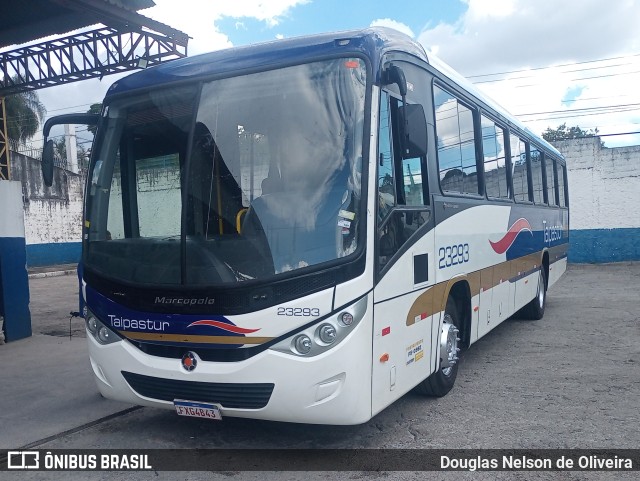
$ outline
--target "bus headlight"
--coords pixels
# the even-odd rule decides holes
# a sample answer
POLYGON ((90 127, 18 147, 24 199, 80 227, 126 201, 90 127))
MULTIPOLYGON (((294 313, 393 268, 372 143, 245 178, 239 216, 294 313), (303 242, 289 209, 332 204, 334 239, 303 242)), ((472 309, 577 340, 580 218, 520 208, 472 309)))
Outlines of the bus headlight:
POLYGON ((98 330, 98 322, 96 318, 93 314, 88 314, 90 315, 85 314, 85 316, 87 328, 91 334, 96 335, 98 330))
POLYGON ((352 332, 364 316, 367 308, 368 296, 365 297, 325 318, 297 333, 273 345, 270 349, 285 353, 303 357, 314 357, 337 345, 352 332))
POLYGON ((293 344, 296 350, 302 355, 308 354, 312 347, 312 341, 307 335, 303 334, 296 337, 294 340, 293 344))
POLYGON ((337 334, 336 328, 330 324, 324 324, 319 327, 318 332, 318 337, 323 343, 327 344, 331 344, 335 341, 337 334))
POLYGON ((85 316, 86 325, 89 332, 96 340, 99 344, 105 345, 120 341, 122 338, 112 330, 101 322, 91 311, 87 309, 85 316))

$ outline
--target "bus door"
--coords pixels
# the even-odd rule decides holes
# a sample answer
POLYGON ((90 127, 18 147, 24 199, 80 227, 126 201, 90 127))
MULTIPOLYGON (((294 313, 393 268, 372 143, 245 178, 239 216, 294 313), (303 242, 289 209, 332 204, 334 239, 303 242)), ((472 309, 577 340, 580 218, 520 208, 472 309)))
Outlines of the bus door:
POLYGON ((424 379, 432 369, 431 360, 432 330, 429 314, 432 302, 422 295, 434 281, 432 218, 427 182, 426 157, 426 124, 423 107, 419 104, 408 105, 390 90, 381 90, 379 118, 377 166, 376 221, 378 283, 374 291, 374 319, 372 385, 372 410, 375 414, 424 379), (422 150, 401 147, 401 138, 410 137, 403 129, 411 130, 414 126, 406 118, 416 112, 422 117, 418 122, 424 135, 422 150), (410 314, 417 304, 421 306, 418 314, 410 314))

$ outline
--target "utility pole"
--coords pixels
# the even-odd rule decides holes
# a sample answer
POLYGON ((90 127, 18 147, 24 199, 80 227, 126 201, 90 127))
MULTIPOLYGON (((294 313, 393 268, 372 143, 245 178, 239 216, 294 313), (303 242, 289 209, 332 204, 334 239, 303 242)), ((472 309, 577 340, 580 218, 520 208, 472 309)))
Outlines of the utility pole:
POLYGON ((75 125, 71 124, 64 124, 65 136, 65 145, 67 157, 67 168, 72 172, 78 174, 77 145, 75 130, 75 125))
POLYGON ((9 144, 8 139, 6 121, 5 97, 0 97, 0 170, 0 180, 10 180, 9 144))

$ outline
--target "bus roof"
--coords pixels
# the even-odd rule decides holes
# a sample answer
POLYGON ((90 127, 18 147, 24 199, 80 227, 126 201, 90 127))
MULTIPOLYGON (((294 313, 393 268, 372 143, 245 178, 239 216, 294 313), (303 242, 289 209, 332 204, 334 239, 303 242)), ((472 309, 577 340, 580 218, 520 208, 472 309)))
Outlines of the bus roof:
POLYGON ((147 88, 165 83, 201 77, 224 76, 233 73, 266 69, 273 67, 304 62, 310 59, 336 55, 360 55, 371 59, 375 69, 384 54, 391 51, 404 51, 427 62, 426 54, 422 46, 401 32, 387 28, 369 28, 369 29, 329 33, 299 37, 225 49, 167 62, 135 73, 116 82, 109 90, 109 95, 140 88, 147 88))
MULTIPOLYGON (((320 58, 340 54, 366 57, 370 59, 374 68, 374 72, 378 70, 382 57, 389 52, 402 52, 407 53, 429 64, 442 75, 470 94, 481 106, 490 108, 503 120, 549 150, 555 153, 557 157, 563 158, 559 151, 532 131, 452 68, 432 54, 427 54, 423 47, 408 36, 394 29, 383 27, 372 27, 366 29, 320 34, 279 40, 239 47, 230 48, 185 58, 162 64, 135 73, 117 81, 110 88, 107 97, 135 90, 156 87, 166 84, 209 77, 223 76, 272 68, 289 64, 293 65, 307 61, 311 58, 320 58)), ((380 78, 375 78, 373 82, 379 82, 380 78)))

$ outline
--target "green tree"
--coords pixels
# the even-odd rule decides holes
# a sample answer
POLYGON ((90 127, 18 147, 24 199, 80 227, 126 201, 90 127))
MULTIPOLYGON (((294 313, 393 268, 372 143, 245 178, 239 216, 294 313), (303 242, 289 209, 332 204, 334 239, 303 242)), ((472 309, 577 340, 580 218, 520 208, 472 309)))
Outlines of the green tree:
MULTIPOLYGON (((102 110, 102 103, 93 103, 95 104, 91 104, 90 108, 87 112, 87 113, 94 114, 100 114, 102 110)), ((93 134, 94 136, 96 132, 96 126, 94 125, 87 125, 87 130, 93 134)))
POLYGON ((597 128, 588 130, 584 130, 577 126, 567 128, 566 123, 564 123, 555 129, 548 128, 542 133, 542 137, 546 140, 550 142, 596 136, 599 132, 597 128))
POLYGON ((54 153, 54 157, 62 159, 66 159, 67 154, 66 153, 66 144, 65 137, 61 136, 54 139, 53 138, 54 153))
POLYGON ((23 145, 38 132, 40 124, 43 121, 46 114, 46 108, 40 101, 36 91, 28 91, 6 97, 5 102, 7 125, 7 132, 10 148, 16 150, 23 145))
POLYGON ((90 155, 90 149, 87 149, 82 143, 77 143, 77 147, 78 163, 80 170, 84 170, 84 171, 88 170, 89 159, 90 155))

